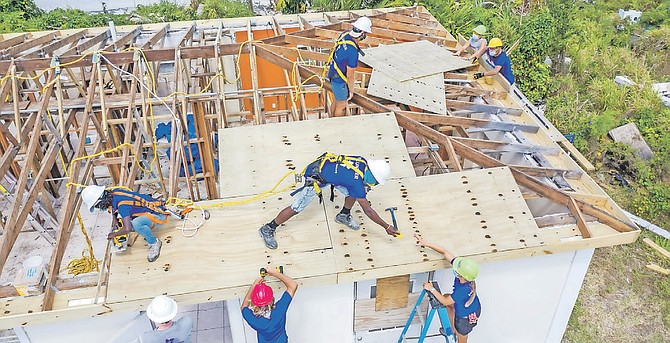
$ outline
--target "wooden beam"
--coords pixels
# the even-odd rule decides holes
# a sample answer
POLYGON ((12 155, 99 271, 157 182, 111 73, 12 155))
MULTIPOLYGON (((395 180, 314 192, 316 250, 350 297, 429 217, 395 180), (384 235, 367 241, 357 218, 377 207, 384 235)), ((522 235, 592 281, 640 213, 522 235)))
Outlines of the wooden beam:
POLYGON ((43 47, 31 53, 21 56, 21 58, 26 58, 47 57, 47 55, 51 55, 56 50, 85 38, 88 31, 86 28, 85 30, 81 30, 66 37, 58 40, 43 47))
POLYGON ((117 40, 105 48, 104 50, 109 52, 116 51, 128 44, 132 44, 136 37, 140 35, 142 30, 142 26, 140 25, 117 40))
POLYGON ((444 125, 459 126, 466 128, 479 128, 507 132, 512 132, 516 130, 524 132, 536 133, 539 129, 539 127, 535 125, 521 124, 510 122, 503 122, 463 117, 414 112, 406 111, 396 111, 408 117, 423 123, 444 125))
MULTIPOLYGON (((98 44, 107 40, 111 35, 109 29, 103 32, 82 43, 77 45, 60 55, 62 56, 77 55, 82 54, 89 49, 94 46, 98 44)), ((65 63, 61 57, 61 64, 65 64, 65 63)), ((68 65, 71 69, 75 65, 68 65)), ((91 62, 89 61, 88 66, 91 62)))
POLYGON ((517 108, 513 108, 493 105, 485 104, 477 104, 465 101, 451 100, 446 101, 447 108, 458 109, 462 109, 474 112, 487 113, 494 114, 499 113, 503 113, 511 115, 521 115, 523 112, 523 110, 517 108))
POLYGON ((51 32, 39 37, 26 41, 25 42, 8 48, 1 52, 0 53, 0 59, 8 59, 10 57, 17 55, 22 52, 51 41, 55 39, 59 36, 60 31, 54 31, 56 32, 51 32))
POLYGON ((31 37, 31 33, 24 33, 11 38, 10 38, 0 41, 0 51, 1 51, 12 46, 15 46, 21 44, 31 37))
POLYGON ((154 45, 162 39, 164 38, 167 33, 169 29, 169 24, 166 24, 152 35, 148 40, 139 46, 140 49, 151 49, 153 45, 154 45))
POLYGON ((568 203, 568 207, 576 220, 577 227, 578 227, 581 233, 583 238, 588 238, 593 237, 589 230, 583 215, 576 202, 574 198, 570 197, 568 203))
POLYGON ((670 252, 658 245, 650 239, 648 238, 644 238, 643 241, 644 243, 662 255, 666 258, 670 259, 670 252))
POLYGON ((560 148, 541 145, 532 145, 512 143, 504 141, 497 141, 480 139, 457 137, 453 137, 451 138, 471 147, 478 149, 489 149, 501 152, 513 152, 527 154, 540 153, 550 155, 558 155, 560 151, 560 148))

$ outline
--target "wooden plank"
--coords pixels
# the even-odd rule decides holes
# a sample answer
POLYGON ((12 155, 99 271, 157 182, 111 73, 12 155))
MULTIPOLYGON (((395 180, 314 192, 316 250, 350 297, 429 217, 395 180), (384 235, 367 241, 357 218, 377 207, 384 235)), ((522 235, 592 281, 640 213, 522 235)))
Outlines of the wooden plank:
POLYGON ((54 51, 72 43, 77 42, 86 36, 88 30, 84 29, 72 34, 71 34, 64 38, 58 40, 41 48, 34 52, 21 56, 21 58, 25 58, 46 57, 51 55, 54 51))
POLYGON ((119 50, 127 44, 130 44, 141 34, 142 28, 141 24, 134 29, 124 35, 112 44, 108 45, 104 50, 110 52, 119 50))
POLYGON ((377 279, 376 286, 375 311, 385 311, 395 309, 403 308, 407 307, 408 301, 408 297, 410 290, 409 274, 397 276, 377 279))
POLYGON ((655 264, 651 263, 652 264, 647 264, 646 267, 647 268, 655 272, 665 275, 670 275, 670 269, 666 269, 659 266, 655 264))
POLYGON ((25 42, 25 40, 30 38, 31 34, 29 33, 24 33, 14 37, 6 39, 0 41, 0 51, 10 47, 18 45, 24 42, 25 42))
POLYGON ((511 122, 503 122, 472 118, 433 114, 407 111, 396 111, 408 117, 423 123, 444 125, 459 126, 466 128, 482 128, 506 132, 512 132, 518 130, 524 132, 534 133, 538 132, 539 128, 538 126, 511 122))
POLYGON ((564 148, 569 156, 573 158, 579 165, 587 171, 592 171, 596 169, 591 162, 582 155, 571 143, 566 140, 562 140, 558 142, 560 146, 564 148))
POLYGON ((583 238, 588 238, 592 237, 592 236, 588 228, 584 217, 581 211, 577 205, 574 198, 570 197, 568 204, 568 207, 575 218, 578 227, 581 233, 583 238))
MULTIPOLYGON (((418 300, 420 293, 413 293, 408 295, 408 300, 404 307, 398 309, 379 311, 375 311, 375 299, 356 299, 354 303, 354 311, 355 315, 354 322, 354 332, 364 332, 370 330, 377 330, 381 328, 394 328, 404 326, 408 319, 414 306, 418 300)), ((426 296, 419 307, 424 315, 428 310, 428 301, 426 296)), ((419 324, 420 320, 419 316, 415 315, 411 324, 419 324)))
POLYGON ((644 237, 643 242, 656 251, 665 257, 669 259, 670 259, 670 252, 658 245, 650 239, 649 238, 645 238, 644 237))
POLYGON ((373 32, 375 27, 378 27, 393 30, 411 32, 409 33, 425 34, 437 37, 447 37, 447 34, 444 30, 408 24, 395 22, 376 18, 370 18, 372 22, 373 32))
POLYGON ((55 31, 53 32, 49 32, 42 36, 28 40, 23 43, 10 47, 1 52, 0 53, 0 59, 7 59, 20 53, 51 41, 55 39, 59 36, 59 31, 55 31))
POLYGON ((540 145, 532 145, 512 143, 504 141, 497 141, 480 139, 457 137, 452 137, 452 140, 455 140, 476 149, 490 149, 502 152, 515 152, 527 154, 538 153, 549 155, 558 155, 560 149, 556 147, 540 145))
POLYGON ((161 27, 161 28, 151 35, 151 37, 145 42, 141 44, 138 48, 143 49, 150 49, 157 43, 164 38, 167 33, 169 30, 170 24, 166 24, 161 27))
MULTIPOLYGON (((62 56, 66 56, 83 54, 85 52, 96 45, 106 41, 111 35, 109 29, 103 32, 82 43, 75 46, 60 55, 62 56)), ((65 60, 61 57, 61 64, 66 64, 65 60)), ((75 67, 75 65, 67 65, 71 68, 75 67)), ((90 65, 91 61, 90 59, 88 65, 90 65)))

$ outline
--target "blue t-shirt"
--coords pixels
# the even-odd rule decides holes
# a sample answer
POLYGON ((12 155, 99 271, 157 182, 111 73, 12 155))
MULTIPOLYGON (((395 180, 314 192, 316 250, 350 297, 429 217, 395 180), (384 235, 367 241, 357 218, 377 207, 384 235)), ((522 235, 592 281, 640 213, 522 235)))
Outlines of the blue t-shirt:
MULTIPOLYGON (((454 302, 455 316, 457 317, 464 318, 472 313, 476 312, 480 309, 481 305, 478 297, 476 294, 472 303, 469 307, 465 307, 466 302, 470 299, 470 294, 472 290, 471 282, 461 283, 458 277, 454 277, 453 292, 451 297, 454 302)), ((453 266, 453 259, 451 262, 453 266)))
MULTIPOLYGON (((333 65, 336 63, 343 74, 346 78, 347 70, 349 68, 356 68, 358 64, 358 51, 356 47, 349 44, 342 44, 337 46, 333 58, 333 64, 329 67, 328 78, 333 82, 345 82, 339 75, 333 65)), ((354 42, 348 33, 343 38, 343 40, 354 42)))
MULTIPOLYGON (((320 172, 322 177, 326 182, 335 186, 341 186, 346 189, 351 197, 358 198, 366 198, 366 191, 363 177, 352 169, 343 164, 326 161, 323 166, 320 172)), ((362 160, 363 162, 348 160, 352 165, 359 170, 364 173, 367 167, 367 161, 363 158, 359 156, 347 156, 362 160)))
POLYGON ((292 299, 291 295, 285 291, 279 301, 275 303, 275 309, 272 310, 269 318, 255 316, 249 307, 242 308, 242 313, 243 317, 252 328, 257 331, 257 337, 258 343, 288 343, 288 338, 285 327, 286 325, 286 314, 292 299))
POLYGON ((501 51, 499 55, 494 57, 489 54, 489 56, 493 62, 494 66, 502 66, 499 72, 502 76, 506 78, 511 85, 515 83, 515 78, 512 72, 511 67, 511 61, 505 52, 501 51))
POLYGON ((121 218, 134 215, 134 214, 139 213, 154 212, 149 209, 145 207, 126 204, 118 205, 122 201, 136 201, 133 197, 122 195, 123 193, 136 195, 150 202, 157 200, 148 195, 139 193, 125 190, 115 190, 114 192, 122 194, 112 194, 112 206, 113 210, 117 212, 121 218))

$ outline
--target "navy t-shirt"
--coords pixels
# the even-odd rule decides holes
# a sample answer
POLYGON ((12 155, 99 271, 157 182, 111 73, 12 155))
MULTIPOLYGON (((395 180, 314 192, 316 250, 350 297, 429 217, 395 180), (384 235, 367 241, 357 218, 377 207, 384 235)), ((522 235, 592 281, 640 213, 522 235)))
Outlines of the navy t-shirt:
MULTIPOLYGON (((333 64, 329 67, 328 78, 333 82, 344 82, 337 72, 334 67, 334 63, 338 63, 337 64, 339 68, 346 77, 348 67, 349 68, 356 68, 358 64, 358 57, 359 59, 358 51, 356 47, 349 44, 342 44, 337 46, 333 58, 333 64)), ((344 36, 343 40, 352 41, 353 43, 353 40, 348 33, 344 36)))
POLYGON ((262 316, 256 317, 248 307, 242 308, 242 313, 243 317, 252 328, 257 331, 257 337, 258 343, 288 343, 288 338, 285 327, 286 325, 286 314, 292 299, 291 295, 285 291, 279 301, 275 303, 275 309, 272 310, 268 319, 262 316))
MULTIPOLYGON (((458 277, 454 277, 453 292, 450 296, 454 302, 455 316, 457 317, 464 318, 472 313, 476 312, 480 309, 481 305, 478 297, 476 294, 472 303, 469 307, 465 307, 466 302, 470 299, 470 294, 472 290, 472 286, 470 282, 461 283, 458 277)), ((453 266, 453 259, 451 262, 453 266)))
POLYGON ((118 205, 122 201, 136 201, 133 197, 122 195, 125 193, 130 195, 131 194, 138 196, 150 202, 157 200, 148 195, 139 193, 125 190, 121 191, 113 191, 117 193, 112 195, 112 206, 113 210, 117 212, 121 218, 134 215, 134 214, 139 213, 154 212, 149 209, 145 207, 126 204, 118 205))
POLYGON ((502 66, 499 72, 502 76, 506 78, 511 85, 515 83, 515 78, 512 72, 511 65, 511 61, 507 54, 503 50, 499 55, 494 57, 489 54, 489 56, 493 62, 494 66, 502 66))
MULTIPOLYGON (((351 197, 358 198, 366 198, 366 190, 364 184, 364 178, 351 168, 343 164, 326 161, 321 170, 321 175, 326 182, 335 186, 340 186, 345 187, 351 197)), ((367 167, 367 161, 363 158, 359 156, 348 156, 350 157, 362 160, 363 162, 348 160, 351 164, 364 174, 367 167)))

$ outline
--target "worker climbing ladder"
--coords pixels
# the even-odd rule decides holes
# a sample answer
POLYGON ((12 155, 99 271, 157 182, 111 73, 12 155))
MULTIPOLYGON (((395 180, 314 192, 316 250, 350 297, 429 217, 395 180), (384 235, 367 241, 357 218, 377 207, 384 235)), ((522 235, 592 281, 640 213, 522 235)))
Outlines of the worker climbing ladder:
MULTIPOLYGON (((453 333, 446 308, 446 306, 439 302, 432 293, 424 289, 421 293, 409 317, 397 342, 402 343, 406 342, 406 334, 417 312, 421 321, 422 327, 421 333, 417 342, 422 343, 425 339, 429 328, 436 311, 438 314, 442 329, 440 332, 445 335, 445 341, 448 343, 456 343, 456 338, 453 333), (421 314, 420 306, 426 294, 428 294, 429 299, 430 309, 424 322, 422 315, 421 314)), ((438 282, 432 281, 433 287, 437 292, 441 292, 437 283, 438 282)))

